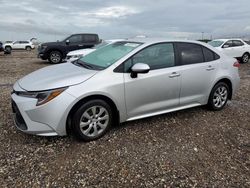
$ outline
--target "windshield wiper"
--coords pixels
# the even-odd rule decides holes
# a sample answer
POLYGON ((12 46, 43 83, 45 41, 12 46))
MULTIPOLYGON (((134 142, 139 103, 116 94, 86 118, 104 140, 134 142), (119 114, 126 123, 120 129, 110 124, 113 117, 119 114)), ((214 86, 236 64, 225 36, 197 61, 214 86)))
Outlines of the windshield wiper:
POLYGON ((82 61, 79 59, 78 60, 71 62, 74 64, 88 69, 95 70, 103 70, 103 68, 101 67, 90 64, 87 63, 82 61))
POLYGON ((72 62, 72 63, 78 66, 79 66, 89 69, 93 69, 93 67, 81 61, 80 63, 79 60, 79 59, 72 62))

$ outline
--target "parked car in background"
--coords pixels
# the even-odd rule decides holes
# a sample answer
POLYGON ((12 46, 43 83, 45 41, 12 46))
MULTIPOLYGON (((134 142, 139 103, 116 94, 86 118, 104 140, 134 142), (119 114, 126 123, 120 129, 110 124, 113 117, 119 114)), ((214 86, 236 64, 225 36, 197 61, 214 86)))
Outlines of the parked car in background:
POLYGON ((66 57, 65 60, 65 61, 70 62, 74 61, 98 49, 109 44, 119 41, 121 41, 121 39, 117 39, 113 40, 105 40, 103 41, 99 44, 94 47, 86 49, 77 50, 69 52, 66 57))
POLYGON ((250 41, 246 41, 244 42, 250 45, 250 41))
POLYGON ((54 64, 59 63, 61 63, 63 59, 65 59, 68 52, 80 49, 92 48, 93 47, 100 42, 99 37, 97 34, 89 34, 83 33, 85 34, 75 34, 70 36, 63 40, 58 42, 54 42, 44 43, 38 46, 38 57, 44 60, 50 60, 48 61, 54 64))
POLYGON ((217 39, 212 41, 208 43, 222 52, 223 51, 226 55, 239 59, 242 63, 246 63, 249 62, 250 56, 250 45, 241 39, 217 39))
POLYGON ((11 54, 11 50, 9 51, 4 49, 3 43, 0 41, 0 52, 4 52, 4 54, 11 54))
POLYGON ((3 52, 4 51, 3 44, 0 40, 0 52, 3 52))
POLYGON ((86 48, 88 49, 75 50, 70 52, 66 55, 65 62, 68 61, 66 62, 71 62, 76 60, 96 50, 95 48, 86 48))
POLYGON ((34 49, 34 44, 33 46, 32 42, 28 41, 14 41, 16 42, 4 43, 4 48, 6 51, 17 50, 25 50, 29 51, 33 49, 34 49))
POLYGON ((236 59, 226 56, 209 45, 195 41, 180 40, 148 39, 134 39, 117 42, 103 47, 71 63, 66 63, 53 66, 49 66, 34 72, 17 81, 13 86, 12 103, 15 120, 17 128, 24 132, 44 136, 67 135, 67 130, 71 129, 76 136, 85 141, 90 141, 102 137, 112 125, 119 122, 124 122, 184 109, 202 105, 206 105, 211 109, 217 111, 223 109, 229 99, 230 101, 239 86, 240 79, 238 72, 239 63, 236 59))

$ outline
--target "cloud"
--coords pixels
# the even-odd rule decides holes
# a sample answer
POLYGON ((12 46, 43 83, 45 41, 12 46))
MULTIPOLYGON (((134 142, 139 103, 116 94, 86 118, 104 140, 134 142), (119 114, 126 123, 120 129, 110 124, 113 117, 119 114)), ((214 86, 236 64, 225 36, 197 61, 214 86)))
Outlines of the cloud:
POLYGON ((250 32, 250 26, 246 26, 244 30, 244 31, 249 32, 250 32))
POLYGON ((100 34, 101 38, 125 38, 142 34, 154 37, 185 38, 195 39, 201 37, 201 32, 204 32, 209 39, 212 34, 214 37, 233 36, 245 36, 250 35, 249 25, 250 21, 249 0, 227 1, 229 0, 177 0, 173 1, 157 0, 154 1, 150 0, 121 0, 117 1, 113 0, 76 0, 72 1, 62 0, 26 0, 22 1, 14 0, 0 0, 1 9, 0 14, 0 35, 1 39, 9 38, 9 32, 13 32, 13 40, 18 39, 16 37, 29 36, 33 37, 34 35, 42 40, 48 40, 52 38, 56 35, 67 35, 71 33, 75 33, 92 32, 100 34))
POLYGON ((138 11, 131 7, 119 6, 112 6, 114 7, 110 7, 102 8, 94 12, 87 13, 86 15, 102 18, 119 18, 129 16, 137 13, 138 11))

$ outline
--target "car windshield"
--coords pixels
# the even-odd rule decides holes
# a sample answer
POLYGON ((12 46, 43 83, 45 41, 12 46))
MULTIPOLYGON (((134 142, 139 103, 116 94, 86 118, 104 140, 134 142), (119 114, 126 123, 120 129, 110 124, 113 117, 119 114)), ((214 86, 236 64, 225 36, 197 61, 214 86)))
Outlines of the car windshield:
POLYGON ((104 41, 103 42, 99 44, 92 48, 94 49, 98 49, 105 46, 109 44, 108 42, 104 41))
POLYGON ((58 42, 62 42, 66 41, 69 37, 70 36, 65 37, 67 36, 64 36, 62 37, 56 41, 58 42))
POLYGON ((104 69, 108 67, 117 61, 142 44, 143 43, 132 42, 128 42, 124 41, 122 42, 118 42, 107 45, 85 56, 84 56, 78 60, 78 63, 85 64, 89 65, 93 67, 99 67, 99 69, 104 69))
POLYGON ((224 42, 225 41, 215 40, 208 43, 209 44, 214 47, 218 47, 222 45, 224 42))

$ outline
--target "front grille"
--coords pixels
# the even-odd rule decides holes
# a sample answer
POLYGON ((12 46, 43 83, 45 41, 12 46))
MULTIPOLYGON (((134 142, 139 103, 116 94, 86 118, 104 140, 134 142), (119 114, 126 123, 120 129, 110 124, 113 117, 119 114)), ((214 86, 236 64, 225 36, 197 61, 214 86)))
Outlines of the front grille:
POLYGON ((12 107, 12 109, 14 117, 15 122, 17 127, 22 130, 27 130, 27 126, 17 106, 15 102, 13 100, 11 101, 12 107))

